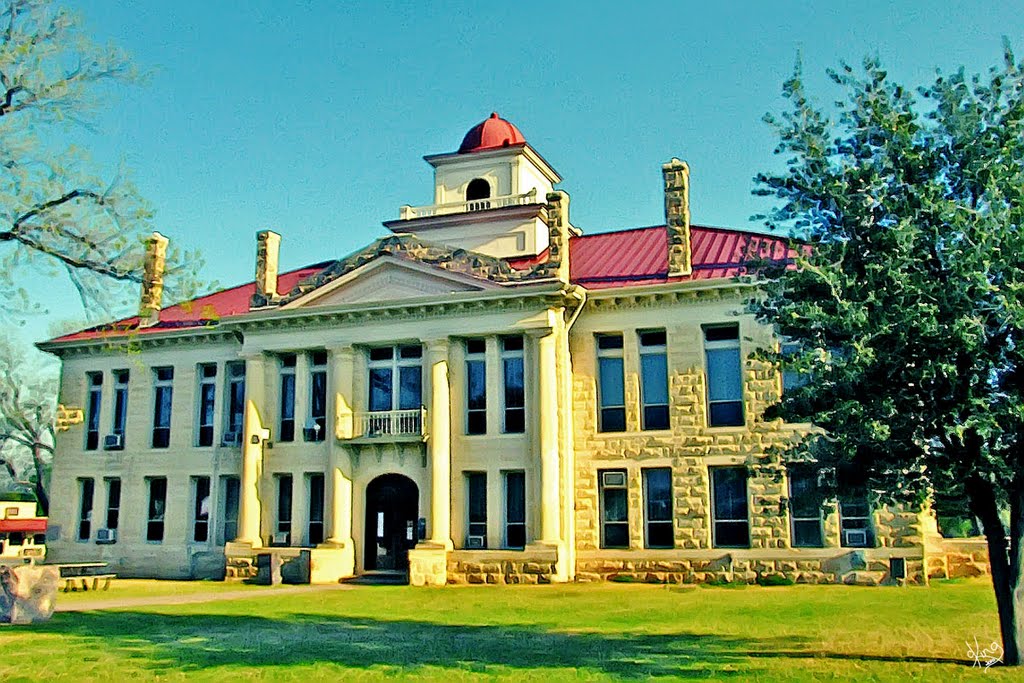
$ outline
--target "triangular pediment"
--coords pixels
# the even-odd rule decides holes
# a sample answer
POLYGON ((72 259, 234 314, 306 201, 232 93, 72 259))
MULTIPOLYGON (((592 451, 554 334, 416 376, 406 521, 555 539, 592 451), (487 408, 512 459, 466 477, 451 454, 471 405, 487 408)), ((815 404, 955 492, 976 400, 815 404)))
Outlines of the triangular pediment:
POLYGON ((442 297, 453 293, 479 291, 497 288, 495 284, 448 271, 426 264, 386 255, 382 255, 288 303, 285 308, 299 308, 396 301, 434 297, 442 297))

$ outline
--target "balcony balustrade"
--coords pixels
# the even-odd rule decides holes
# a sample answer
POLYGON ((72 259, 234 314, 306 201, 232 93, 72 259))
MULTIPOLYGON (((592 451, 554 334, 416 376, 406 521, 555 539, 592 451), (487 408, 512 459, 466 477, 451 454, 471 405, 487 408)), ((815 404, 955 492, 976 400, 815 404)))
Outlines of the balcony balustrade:
POLYGON ((537 192, 534 188, 528 193, 495 197, 459 202, 414 207, 410 206, 402 206, 400 210, 400 220, 407 220, 442 215, 465 213, 490 209, 532 204, 537 203, 537 192))
POLYGON ((392 441, 421 439, 424 434, 426 411, 422 408, 408 410, 360 412, 354 414, 353 439, 366 440, 392 441))

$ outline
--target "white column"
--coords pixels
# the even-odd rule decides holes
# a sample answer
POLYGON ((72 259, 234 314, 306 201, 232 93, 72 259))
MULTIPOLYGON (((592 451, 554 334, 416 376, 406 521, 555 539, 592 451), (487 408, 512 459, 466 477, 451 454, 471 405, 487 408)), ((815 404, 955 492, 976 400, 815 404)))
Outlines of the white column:
POLYGON ((355 350, 349 345, 329 349, 330 357, 329 361, 330 367, 329 389, 333 394, 334 430, 336 439, 350 439, 354 437, 354 413, 355 409, 354 396, 355 350))
POLYGON ((536 428, 537 447, 540 459, 541 517, 541 543, 556 543, 561 540, 560 525, 558 403, 556 337, 550 329, 530 334, 536 339, 537 373, 537 394, 538 398, 536 428))
POLYGON ((330 469, 330 478, 331 506, 328 520, 328 537, 325 544, 337 546, 352 545, 352 480, 346 477, 335 462, 330 469))
POLYGON ((238 537, 235 541, 258 547, 262 545, 260 525, 261 509, 259 489, 262 464, 263 442, 269 437, 269 431, 265 429, 257 407, 262 405, 266 394, 265 380, 266 374, 265 369, 266 361, 261 353, 246 357, 245 395, 246 401, 243 425, 242 460, 238 537))
POLYGON ((428 454, 431 465, 431 525, 430 542, 451 549, 453 545, 450 537, 451 503, 451 448, 450 393, 448 359, 449 341, 445 338, 428 342, 426 358, 431 380, 431 392, 427 418, 429 422, 428 454))

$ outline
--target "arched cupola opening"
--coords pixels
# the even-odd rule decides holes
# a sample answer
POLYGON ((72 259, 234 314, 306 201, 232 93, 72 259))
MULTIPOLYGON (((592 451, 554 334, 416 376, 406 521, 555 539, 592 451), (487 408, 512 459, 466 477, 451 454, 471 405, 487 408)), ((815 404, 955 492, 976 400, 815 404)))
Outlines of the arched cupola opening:
POLYGON ((471 201, 491 198, 491 190, 490 183, 486 180, 482 178, 474 178, 468 185, 466 191, 466 201, 471 201))

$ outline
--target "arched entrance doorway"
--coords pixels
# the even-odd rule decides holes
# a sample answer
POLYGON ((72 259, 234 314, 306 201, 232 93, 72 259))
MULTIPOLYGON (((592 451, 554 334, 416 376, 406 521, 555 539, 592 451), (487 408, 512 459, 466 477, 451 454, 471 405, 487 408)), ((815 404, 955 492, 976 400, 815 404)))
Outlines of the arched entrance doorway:
POLYGON ((366 490, 365 557, 364 570, 381 570, 404 571, 408 570, 408 550, 417 543, 418 488, 412 480, 400 474, 387 474, 378 477, 369 483, 366 490))

